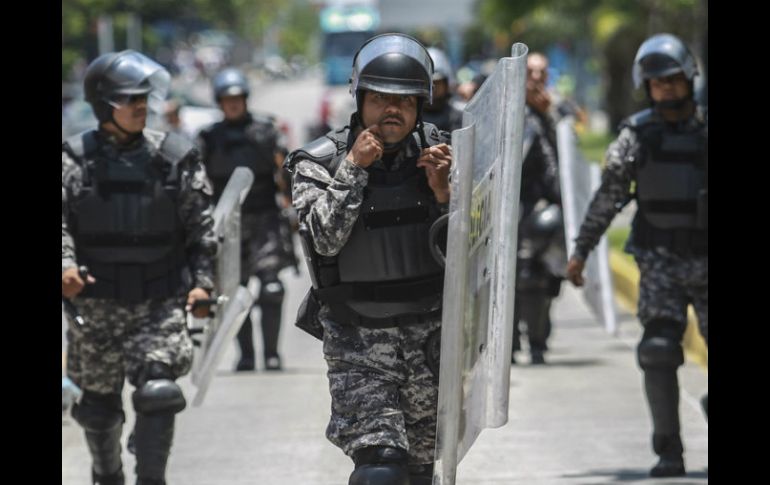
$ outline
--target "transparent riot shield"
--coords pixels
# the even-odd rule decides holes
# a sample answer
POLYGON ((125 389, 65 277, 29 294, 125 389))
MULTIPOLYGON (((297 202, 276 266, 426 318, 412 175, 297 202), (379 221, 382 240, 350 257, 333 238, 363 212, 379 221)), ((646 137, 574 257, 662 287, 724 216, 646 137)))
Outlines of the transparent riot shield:
MULTIPOLYGON (((557 139, 559 158, 560 184, 562 193, 563 215, 568 255, 574 252, 575 241, 593 195, 600 184, 601 170, 596 164, 586 163, 577 147, 577 140, 574 130, 574 119, 570 116, 562 119, 557 125, 557 139)), ((610 269, 607 237, 603 236, 595 249, 588 257, 585 267, 585 283, 583 289, 583 294, 592 311, 603 324, 608 333, 617 334, 617 316, 613 294, 613 283, 610 269)))
POLYGON ((458 465, 483 428, 502 426, 507 422, 512 339, 518 220, 523 137, 527 46, 518 42, 512 46, 510 57, 500 59, 494 71, 464 110, 463 127, 452 134, 453 160, 447 248, 443 303, 437 437, 433 484, 454 485, 458 465))
POLYGON ((253 182, 253 173, 247 167, 238 167, 233 172, 214 210, 214 230, 220 243, 217 255, 215 281, 217 300, 217 305, 214 316, 206 321, 202 328, 197 329, 198 335, 193 337, 196 342, 191 376, 193 384, 198 388, 193 400, 193 406, 199 406, 203 401, 215 371, 225 351, 239 330, 252 306, 254 297, 240 282, 241 246, 241 206, 253 182))

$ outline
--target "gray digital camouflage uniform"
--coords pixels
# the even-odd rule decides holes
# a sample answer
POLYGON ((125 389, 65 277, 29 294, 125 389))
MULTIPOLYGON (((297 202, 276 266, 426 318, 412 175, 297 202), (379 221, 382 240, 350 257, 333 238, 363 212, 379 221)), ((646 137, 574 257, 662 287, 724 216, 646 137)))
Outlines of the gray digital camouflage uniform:
MULTIPOLYGON (((687 303, 692 303, 698 316, 701 333, 707 340, 708 290, 708 256, 688 257, 675 254, 663 247, 643 248, 634 244, 633 237, 629 237, 624 250, 633 255, 640 269, 640 290, 638 308, 638 318, 643 324, 655 318, 668 318, 686 324, 687 303)), ((618 137, 608 148, 606 155, 606 165, 602 174, 602 182, 592 200, 576 241, 575 256, 585 260, 590 251, 594 248, 614 217, 632 197, 632 185, 636 180, 637 161, 640 157, 641 144, 632 128, 623 128, 618 137)))
MULTIPOLYGON (((247 285, 250 277, 255 276, 260 280, 260 294, 254 305, 260 308, 265 365, 267 369, 278 370, 281 366, 278 351, 278 343, 281 321, 284 288, 279 276, 282 269, 296 264, 289 230, 276 202, 276 195, 281 191, 276 176, 276 153, 285 153, 281 135, 272 116, 254 115, 247 112, 243 119, 220 121, 202 130, 197 139, 207 172, 214 185, 216 201, 220 197, 235 167, 242 166, 249 168, 254 175, 254 180, 248 195, 241 205, 241 284, 247 285)), ((254 370, 255 362, 251 317, 249 315, 237 335, 241 355, 236 370, 254 370)))
POLYGON ((652 448, 661 460, 650 472, 651 476, 684 475, 683 446, 680 434, 678 368, 685 362, 681 343, 687 324, 687 305, 693 303, 698 319, 700 332, 708 345, 708 240, 707 217, 708 157, 707 120, 699 110, 687 120, 676 123, 665 122, 653 109, 632 115, 624 125, 617 139, 608 149, 601 185, 594 196, 576 241, 575 257, 584 260, 607 228, 615 214, 634 196, 639 206, 625 250, 634 256, 640 271, 638 317, 645 329, 637 349, 637 362, 644 374, 644 389, 652 420, 652 448), (684 214, 688 217, 695 216, 695 222, 680 215, 675 225, 664 217, 668 214, 684 214), (698 199, 677 199, 674 195, 690 197, 696 189, 698 199), (631 193, 632 184, 636 185, 635 195, 631 193), (688 171, 686 176, 676 177, 684 171, 688 171))
MULTIPOLYGON (((217 244, 213 231, 212 207, 211 202, 212 189, 197 152, 180 162, 180 187, 178 195, 178 214, 185 227, 185 242, 190 272, 186 279, 190 287, 180 288, 178 297, 166 299, 146 301, 129 305, 105 299, 74 298, 73 302, 87 323, 81 327, 69 322, 67 374, 81 389, 103 394, 121 392, 125 376, 131 380, 142 364, 149 361, 157 361, 168 364, 177 378, 189 372, 192 360, 192 343, 186 331, 183 310, 187 292, 195 286, 210 290, 213 286, 213 267, 217 244)), ((76 266, 74 241, 67 224, 71 203, 78 198, 82 185, 82 168, 63 150, 62 155, 62 270, 76 266)), ((165 137, 164 133, 146 129, 142 138, 124 148, 106 141, 100 147, 108 157, 132 156, 157 149, 165 137)))
MULTIPOLYGON (((429 335, 440 327, 440 320, 389 328, 373 329, 336 322, 328 318, 328 308, 324 304, 318 316, 324 329, 323 350, 328 366, 328 374, 332 403, 332 413, 326 434, 328 439, 350 456, 358 449, 371 446, 389 446, 408 450, 410 464, 433 463, 438 391, 435 377, 426 363, 425 348, 429 335)), ((336 255, 346 243, 358 216, 368 178, 367 171, 343 160, 333 179, 324 168, 309 160, 299 160, 294 167, 293 188, 293 202, 300 220, 306 223, 310 231, 315 249, 322 256, 336 255)), ((402 162, 412 163, 420 155, 416 144, 406 144, 389 169, 395 171, 402 162)), ((372 166, 384 167, 382 160, 376 160, 372 166)), ((446 204, 440 209, 446 213, 446 204)))

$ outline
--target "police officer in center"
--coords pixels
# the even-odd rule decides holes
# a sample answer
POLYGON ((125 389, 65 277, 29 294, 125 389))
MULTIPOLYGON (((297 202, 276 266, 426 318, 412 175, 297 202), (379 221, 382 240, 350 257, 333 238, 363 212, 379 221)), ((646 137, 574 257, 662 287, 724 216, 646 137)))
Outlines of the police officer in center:
MULTIPOLYGON (((233 68, 226 68, 218 73, 213 80, 214 97, 224 115, 224 119, 201 131, 198 140, 207 172, 214 185, 215 200, 219 199, 233 171, 240 166, 248 167, 254 173, 254 182, 241 208, 242 253, 241 272, 242 284, 247 284, 250 275, 256 275, 260 282, 260 291, 255 305, 261 309, 261 323, 264 349, 263 353, 265 370, 273 371, 283 369, 278 349, 278 343, 285 287, 278 276, 282 269, 294 263, 293 254, 288 254, 281 230, 279 201, 281 177, 280 166, 286 153, 279 143, 280 134, 272 118, 250 113, 246 105, 250 91, 248 80, 241 71, 233 68)), ((237 339, 241 354, 235 370, 246 371, 255 369, 255 355, 251 318, 250 314, 239 331, 237 339)))
MULTIPOLYGON (((185 409, 186 401, 176 380, 191 369, 192 343, 186 330, 184 306, 191 310, 195 300, 208 299, 213 288, 213 260, 217 246, 213 230, 211 186, 193 143, 178 135, 145 129, 149 96, 158 94, 162 101, 169 75, 161 66, 138 52, 128 50, 101 55, 88 66, 84 81, 85 95, 99 122, 99 128, 68 138, 62 146, 62 295, 69 311, 67 375, 84 393, 72 409, 73 418, 83 427, 92 460, 92 480, 95 485, 123 485, 120 439, 125 418, 121 396, 125 378, 136 388, 131 397, 136 414, 135 431, 136 476, 138 485, 165 485, 165 471, 174 433, 175 414, 185 409)), ((209 311, 204 306, 193 313, 203 318, 209 311)))
POLYGON ((694 98, 694 79, 698 72, 694 57, 680 39, 670 34, 657 34, 646 40, 639 48, 633 66, 633 76, 636 87, 643 85, 652 107, 632 115, 622 122, 619 136, 609 147, 601 184, 594 196, 576 241, 576 247, 567 267, 567 276, 577 287, 583 284, 582 272, 587 255, 595 246, 615 215, 631 197, 635 198, 638 206, 625 250, 634 256, 640 271, 638 317, 645 329, 637 349, 638 363, 644 373, 644 385, 653 423, 652 448, 661 459, 650 471, 652 477, 684 476, 683 444, 680 438, 678 368, 685 362, 681 341, 687 325, 687 304, 693 304, 698 320, 700 333, 708 343, 708 124, 705 110, 696 105, 694 98))
POLYGON ((299 216, 305 251, 314 285, 302 308, 321 305, 317 315, 309 316, 316 336, 322 336, 332 400, 332 413, 326 433, 328 439, 343 450, 356 463, 348 484, 431 484, 433 464, 438 392, 438 352, 428 352, 428 347, 439 340, 443 279, 443 270, 430 253, 429 228, 448 209, 449 193, 448 174, 452 156, 447 133, 421 121, 421 109, 431 98, 433 64, 427 51, 418 41, 406 35, 392 33, 375 36, 362 45, 354 57, 351 88, 357 108, 348 125, 314 141, 287 156, 286 165, 293 173, 293 202, 299 216))

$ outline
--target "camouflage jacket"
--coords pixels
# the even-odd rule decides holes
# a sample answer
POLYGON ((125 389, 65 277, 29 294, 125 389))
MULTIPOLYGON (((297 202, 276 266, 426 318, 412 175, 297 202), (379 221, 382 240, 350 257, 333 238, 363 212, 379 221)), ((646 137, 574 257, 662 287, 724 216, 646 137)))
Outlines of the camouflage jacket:
MULTIPOLYGON (((369 175, 366 170, 343 159, 333 177, 322 165, 301 156, 301 149, 289 155, 286 161, 286 166, 293 174, 292 192, 293 204, 297 212, 299 221, 305 223, 310 232, 316 252, 323 256, 334 256, 339 253, 347 241, 358 217, 369 175)), ((411 140, 402 146, 401 150, 397 153, 390 167, 386 167, 382 160, 376 160, 372 166, 395 171, 404 163, 414 163, 420 155, 420 149, 416 142, 411 140)), ((432 141, 448 143, 448 133, 433 129, 438 139, 432 141)), ((436 203, 441 213, 447 213, 449 203, 443 204, 436 203)))
MULTIPOLYGON (((212 186, 201 163, 198 151, 194 148, 179 164, 179 178, 180 184, 177 201, 177 213, 185 228, 185 244, 194 285, 209 290, 214 287, 214 264, 217 247, 217 240, 213 230, 212 186)), ((77 266, 75 248, 76 242, 67 226, 72 204, 80 195, 83 183, 83 167, 74 160, 66 151, 62 149, 62 271, 77 266)), ((167 133, 145 129, 144 136, 126 146, 120 146, 101 132, 97 133, 101 150, 108 157, 117 157, 131 152, 145 149, 145 143, 149 144, 152 152, 158 149, 167 133)))
MULTIPOLYGON (((636 132, 631 128, 623 126, 617 138, 609 145, 605 157, 605 166, 602 173, 601 183, 593 197, 577 237, 574 255, 580 259, 585 260, 590 252, 597 244, 617 213, 635 197, 634 191, 637 174, 638 163, 642 156, 642 145, 636 132)), ((705 115, 702 111, 697 111, 695 116, 684 122, 686 125, 703 122, 705 115)), ((631 237, 625 247, 626 251, 634 254, 641 251, 633 245, 631 237)))

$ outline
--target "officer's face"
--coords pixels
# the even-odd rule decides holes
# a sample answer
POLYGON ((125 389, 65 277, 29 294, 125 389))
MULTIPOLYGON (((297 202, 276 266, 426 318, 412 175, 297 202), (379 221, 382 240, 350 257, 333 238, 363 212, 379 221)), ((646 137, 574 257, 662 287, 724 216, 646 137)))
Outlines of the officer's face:
POLYGON ((220 99, 220 106, 223 112, 225 119, 230 120, 237 120, 245 116, 247 107, 246 104, 246 98, 242 95, 232 95, 230 96, 222 96, 220 99))
POLYGON ((548 61, 544 56, 537 54, 533 54, 527 57, 527 82, 528 88, 531 84, 533 87, 540 86, 545 87, 548 77, 548 61))
POLYGON ((673 101, 683 99, 689 96, 689 84, 685 75, 681 72, 673 75, 659 78, 651 78, 649 81, 650 95, 655 102, 668 101, 673 101))
POLYGON ((379 125, 380 134, 385 143, 398 143, 408 135, 416 125, 417 111, 417 97, 413 95, 401 95, 381 93, 372 91, 365 91, 362 112, 363 123, 367 128, 374 125, 379 125))
POLYGON ((114 100, 111 104, 113 107, 113 119, 122 129, 129 133, 140 133, 144 128, 146 123, 147 113, 147 95, 133 95, 131 96, 125 96, 114 100))

